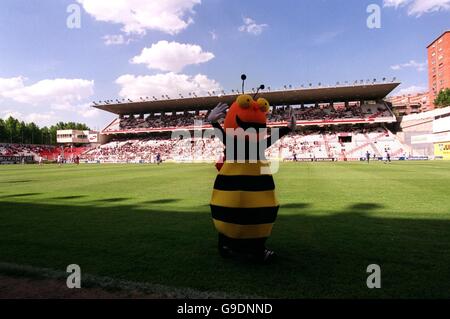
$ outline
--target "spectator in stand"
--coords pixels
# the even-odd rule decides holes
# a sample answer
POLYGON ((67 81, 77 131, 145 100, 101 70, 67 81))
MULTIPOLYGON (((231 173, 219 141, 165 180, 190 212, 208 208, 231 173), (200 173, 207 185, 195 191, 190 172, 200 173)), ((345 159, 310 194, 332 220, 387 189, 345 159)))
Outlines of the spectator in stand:
MULTIPOLYGON (((313 128, 304 127, 302 131, 284 137, 266 151, 266 158, 283 160, 288 158, 292 160, 294 156, 298 159, 308 159, 312 161, 324 158, 340 160, 366 158, 367 147, 361 149, 362 141, 366 141, 368 136, 374 141, 372 147, 378 149, 380 143, 384 144, 382 149, 372 152, 374 157, 379 153, 384 155, 384 148, 398 151, 401 145, 394 135, 385 135, 386 130, 379 127, 362 129, 357 126, 313 128), (352 136, 352 142, 342 142, 341 135, 352 136), (383 139, 378 145, 376 139, 383 139)), ((88 162, 133 163, 143 162, 148 163, 155 163, 158 152, 162 161, 171 161, 180 162, 197 161, 216 162, 223 153, 223 145, 218 138, 171 138, 171 134, 167 133, 149 137, 124 140, 114 140, 108 143, 87 151, 81 155, 81 159, 88 162)), ((3 150, 0 145, 0 152, 3 150)))
MULTIPOLYGON (((389 110, 384 104, 368 104, 362 106, 358 104, 341 105, 321 104, 312 106, 299 108, 283 107, 273 108, 268 115, 268 123, 286 123, 289 119, 293 112, 299 121, 306 121, 319 120, 330 121, 338 119, 350 119, 373 118, 374 116, 383 117, 392 116, 389 110)), ((125 130, 154 129, 168 129, 178 127, 192 127, 195 120, 202 120, 206 125, 205 117, 207 113, 196 114, 189 112, 179 114, 162 114, 158 115, 152 114, 146 117, 142 116, 137 117, 134 115, 130 115, 119 120, 113 125, 106 129, 106 131, 125 130)))

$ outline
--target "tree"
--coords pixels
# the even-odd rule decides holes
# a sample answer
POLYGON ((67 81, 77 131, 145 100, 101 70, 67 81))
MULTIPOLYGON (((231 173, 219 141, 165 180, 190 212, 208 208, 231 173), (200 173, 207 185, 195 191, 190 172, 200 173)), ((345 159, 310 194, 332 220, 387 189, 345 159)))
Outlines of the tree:
POLYGON ((7 142, 7 138, 8 136, 7 132, 6 125, 3 119, 0 118, 0 142, 7 142))
POLYGON ((439 108, 450 106, 450 88, 445 88, 447 89, 442 89, 439 93, 434 102, 435 106, 439 108))
POLYGON ((68 122, 69 123, 60 122, 50 127, 51 128, 46 127, 40 128, 33 122, 29 123, 22 122, 10 116, 7 120, 0 119, 0 142, 5 143, 41 144, 56 144, 56 131, 59 130, 71 129, 80 130, 90 130, 88 126, 82 123, 68 122))
POLYGON ((7 137, 7 141, 11 143, 18 143, 20 138, 18 137, 20 136, 19 131, 19 121, 16 119, 10 116, 5 122, 6 131, 7 137))

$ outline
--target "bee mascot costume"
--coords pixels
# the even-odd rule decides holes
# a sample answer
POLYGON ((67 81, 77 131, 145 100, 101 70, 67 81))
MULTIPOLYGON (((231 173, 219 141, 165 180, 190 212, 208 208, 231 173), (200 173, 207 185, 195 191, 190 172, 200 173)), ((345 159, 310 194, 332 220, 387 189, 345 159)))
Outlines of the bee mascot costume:
POLYGON ((217 135, 225 145, 225 159, 222 165, 218 165, 219 173, 215 181, 214 188, 210 205, 214 224, 219 234, 218 245, 219 252, 222 257, 244 257, 253 261, 266 263, 272 260, 275 255, 273 251, 266 248, 265 243, 271 233, 273 225, 276 219, 279 206, 275 193, 275 187, 269 164, 264 155, 264 151, 280 138, 294 130, 296 121, 293 115, 288 126, 280 129, 278 136, 272 132, 271 136, 267 137, 266 118, 270 108, 269 102, 263 98, 255 99, 260 89, 265 89, 262 84, 253 97, 244 93, 244 82, 247 76, 241 75, 243 94, 238 96, 235 102, 229 108, 227 104, 220 103, 209 113, 208 120, 216 130, 217 135), (217 121, 224 118, 224 129, 217 121))

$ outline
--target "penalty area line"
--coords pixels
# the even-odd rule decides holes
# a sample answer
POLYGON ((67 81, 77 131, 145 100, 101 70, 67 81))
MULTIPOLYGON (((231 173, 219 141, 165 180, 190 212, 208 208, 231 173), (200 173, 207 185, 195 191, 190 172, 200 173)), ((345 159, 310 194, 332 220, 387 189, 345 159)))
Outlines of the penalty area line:
MULTIPOLYGON (((182 288, 166 286, 166 285, 130 281, 117 279, 109 277, 93 275, 81 272, 81 287, 86 289, 93 288, 99 288, 107 291, 138 292, 150 295, 157 295, 162 299, 256 299, 260 299, 262 297, 228 293, 216 291, 202 291, 190 288, 182 288)), ((70 274, 64 271, 12 263, 0 262, 0 274, 7 276, 30 279, 49 279, 65 281, 70 274)))

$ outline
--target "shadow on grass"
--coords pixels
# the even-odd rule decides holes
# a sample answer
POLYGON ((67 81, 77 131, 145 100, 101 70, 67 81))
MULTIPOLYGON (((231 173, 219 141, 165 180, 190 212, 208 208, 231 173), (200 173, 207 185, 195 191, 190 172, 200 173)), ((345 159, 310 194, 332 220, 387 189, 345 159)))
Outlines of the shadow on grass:
POLYGON ((26 183, 34 181, 32 180, 13 180, 11 181, 1 181, 0 184, 13 184, 26 183))
POLYGON ((382 205, 375 203, 360 203, 352 205, 348 208, 351 211, 367 211, 379 209, 384 208, 384 205, 382 205))
POLYGON ((180 201, 180 199, 160 199, 158 200, 146 201, 142 203, 149 204, 165 204, 172 203, 180 201))
POLYGON ((68 196, 54 197, 50 199, 60 200, 64 200, 77 199, 86 197, 86 195, 71 195, 73 196, 68 196))
POLYGON ((0 196, 0 198, 13 198, 28 197, 32 196, 41 195, 41 193, 23 193, 19 194, 12 194, 4 195, 0 196))
POLYGON ((316 215, 305 203, 289 204, 282 207, 268 246, 276 251, 280 257, 273 265, 261 266, 220 259, 216 250, 216 233, 212 224, 208 207, 192 208, 191 212, 166 211, 131 205, 104 207, 98 206, 98 202, 86 202, 81 205, 30 203, 3 201, 0 205, 0 261, 64 270, 70 264, 77 263, 85 273, 164 285, 269 297, 292 298, 450 298, 450 292, 450 220, 386 218, 371 216, 371 212, 382 207, 374 203, 357 203, 340 212, 316 215), (368 289, 366 285, 368 264, 379 264, 382 270, 382 289, 368 289), (282 213, 289 206, 289 215, 282 213))
POLYGON ((108 203, 112 202, 113 203, 122 202, 130 199, 128 198, 108 198, 104 199, 100 199, 92 201, 94 202, 103 203, 108 203))

